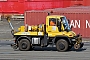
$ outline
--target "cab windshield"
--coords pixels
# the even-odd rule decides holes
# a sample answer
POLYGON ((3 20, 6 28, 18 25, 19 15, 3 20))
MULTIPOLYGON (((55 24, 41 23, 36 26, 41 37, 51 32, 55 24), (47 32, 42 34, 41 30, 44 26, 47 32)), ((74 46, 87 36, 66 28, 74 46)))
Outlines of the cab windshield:
POLYGON ((71 30, 68 22, 66 18, 67 17, 62 17, 60 18, 64 26, 64 29, 70 31, 71 30))

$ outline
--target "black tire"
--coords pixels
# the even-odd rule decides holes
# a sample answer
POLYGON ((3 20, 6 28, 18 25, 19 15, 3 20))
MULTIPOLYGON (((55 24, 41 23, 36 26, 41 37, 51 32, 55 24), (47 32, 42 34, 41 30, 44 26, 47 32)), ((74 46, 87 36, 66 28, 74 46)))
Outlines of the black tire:
POLYGON ((61 39, 57 41, 56 46, 57 50, 61 52, 64 52, 68 50, 68 46, 69 46, 67 41, 65 39, 61 39))
POLYGON ((18 45, 19 45, 19 50, 23 51, 27 51, 30 50, 31 46, 30 42, 28 41, 30 40, 25 39, 21 39, 18 45))
POLYGON ((80 48, 82 48, 84 44, 85 43, 81 43, 80 46, 80 48))

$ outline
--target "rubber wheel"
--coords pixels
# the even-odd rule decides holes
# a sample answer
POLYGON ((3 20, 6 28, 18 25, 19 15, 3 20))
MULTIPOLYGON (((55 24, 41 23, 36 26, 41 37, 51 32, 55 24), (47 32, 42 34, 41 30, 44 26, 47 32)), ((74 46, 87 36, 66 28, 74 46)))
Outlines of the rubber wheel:
POLYGON ((61 52, 64 52, 68 50, 68 42, 66 40, 62 39, 61 39, 57 41, 56 46, 57 50, 61 52))
POLYGON ((85 43, 81 43, 80 46, 80 48, 82 48, 84 44, 85 43))
POLYGON ((30 50, 31 46, 29 40, 25 39, 21 39, 23 40, 20 40, 19 45, 19 50, 24 51, 26 51, 30 50))

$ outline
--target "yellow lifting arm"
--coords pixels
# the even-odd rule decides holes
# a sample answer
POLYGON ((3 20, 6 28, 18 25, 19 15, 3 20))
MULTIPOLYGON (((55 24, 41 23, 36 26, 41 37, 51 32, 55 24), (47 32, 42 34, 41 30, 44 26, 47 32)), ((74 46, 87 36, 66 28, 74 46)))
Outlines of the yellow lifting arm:
POLYGON ((10 21, 10 17, 7 17, 7 20, 11 28, 11 32, 13 36, 14 34, 14 29, 11 22, 10 21))

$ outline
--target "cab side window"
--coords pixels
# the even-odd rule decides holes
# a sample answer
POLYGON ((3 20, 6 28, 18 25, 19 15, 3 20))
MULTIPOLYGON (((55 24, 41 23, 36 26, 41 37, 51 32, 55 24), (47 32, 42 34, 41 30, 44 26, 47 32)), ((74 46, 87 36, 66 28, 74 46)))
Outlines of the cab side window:
POLYGON ((54 18, 49 18, 49 25, 51 26, 55 26, 56 24, 56 19, 54 18))

